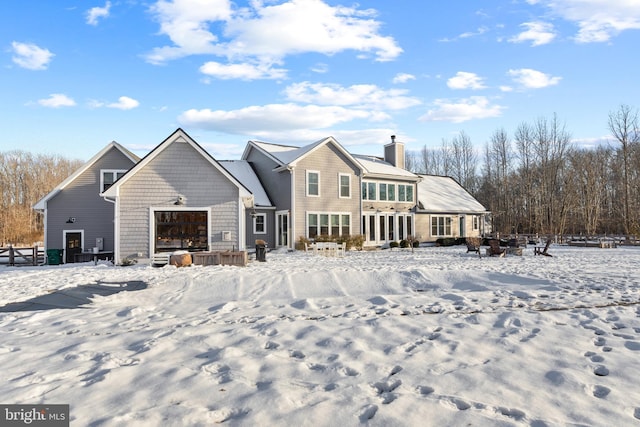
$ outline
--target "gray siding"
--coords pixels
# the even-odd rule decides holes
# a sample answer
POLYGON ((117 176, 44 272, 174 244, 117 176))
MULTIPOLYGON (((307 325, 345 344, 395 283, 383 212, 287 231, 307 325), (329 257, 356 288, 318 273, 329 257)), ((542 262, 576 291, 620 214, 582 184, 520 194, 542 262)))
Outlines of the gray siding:
POLYGON ((269 210, 257 208, 255 213, 266 214, 266 234, 253 234, 253 219, 250 214, 250 210, 247 211, 246 216, 246 247, 249 249, 254 248, 256 239, 260 239, 266 241, 269 248, 275 248, 275 234, 276 230, 275 223, 275 212, 273 209, 269 210))
POLYGON ((332 144, 327 143, 303 158, 296 166, 294 171, 295 177, 295 218, 291 218, 294 225, 291 238, 297 242, 299 237, 306 235, 306 211, 323 212, 351 212, 351 234, 360 234, 361 214, 360 216, 361 193, 359 169, 332 144), (320 197, 307 197, 306 192, 307 187, 306 175, 307 170, 320 171, 320 197), (351 199, 339 198, 339 173, 351 175, 351 199))
POLYGON ((239 189, 213 165, 189 144, 182 142, 173 142, 121 186, 120 191, 120 258, 137 257, 142 253, 142 258, 149 258, 150 237, 150 211, 151 207, 169 210, 177 208, 174 204, 179 194, 186 197, 186 204, 179 208, 200 208, 211 207, 210 226, 210 248, 215 250, 238 249, 239 223, 239 189), (222 231, 231 231, 232 241, 222 241, 222 231))
POLYGON ((63 249, 65 244, 63 240, 63 230, 84 230, 84 250, 94 248, 97 237, 102 237, 104 241, 104 251, 114 251, 114 205, 106 201, 100 197, 100 169, 128 170, 133 166, 133 162, 118 149, 112 148, 71 183, 47 202, 47 249, 63 249), (71 224, 66 222, 70 217, 74 217, 77 221, 71 224))
POLYGON ((246 160, 251 163, 267 194, 277 210, 287 210, 291 209, 291 177, 289 171, 275 172, 272 170, 280 165, 270 159, 258 150, 254 148, 252 148, 246 160))

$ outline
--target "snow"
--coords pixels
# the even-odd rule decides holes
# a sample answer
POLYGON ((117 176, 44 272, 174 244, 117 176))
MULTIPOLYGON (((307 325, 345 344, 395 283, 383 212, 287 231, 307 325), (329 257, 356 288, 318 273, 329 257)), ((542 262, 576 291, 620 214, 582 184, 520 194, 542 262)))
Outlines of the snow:
POLYGON ((452 178, 447 176, 425 175, 419 175, 423 179, 418 185, 418 200, 425 205, 423 210, 431 212, 444 213, 450 212, 457 213, 479 213, 486 212, 486 208, 480 203, 458 183, 452 178))
POLYGON ((7 404, 71 404, 71 426, 209 426, 219 422, 227 425, 400 426, 484 425, 497 426, 637 425, 640 421, 639 357, 640 353, 640 247, 601 249, 551 245, 551 257, 534 256, 530 246, 521 257, 489 258, 466 253, 466 247, 428 247, 411 250, 349 252, 341 258, 327 258, 300 252, 270 252, 265 263, 252 261, 247 267, 218 266, 154 267, 139 265, 120 267, 94 263, 41 267, 0 267, 0 304, 6 310, 18 302, 41 301, 44 294, 58 297, 51 300, 70 307, 0 313, 0 401, 7 404), (77 307, 70 295, 89 286, 114 288, 114 293, 93 296, 91 303, 77 307), (126 284, 141 285, 118 292, 126 284))

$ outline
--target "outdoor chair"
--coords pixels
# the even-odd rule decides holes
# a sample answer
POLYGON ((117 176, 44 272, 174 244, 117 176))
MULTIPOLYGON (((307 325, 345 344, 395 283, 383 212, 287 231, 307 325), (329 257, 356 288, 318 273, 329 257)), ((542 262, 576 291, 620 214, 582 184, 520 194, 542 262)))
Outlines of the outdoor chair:
POLYGON ((489 240, 489 249, 488 251, 490 256, 496 256, 505 257, 506 255, 506 248, 501 248, 500 245, 500 241, 496 239, 491 239, 493 240, 489 240))
POLYGON ((479 244, 475 242, 471 239, 466 239, 467 251, 467 253, 471 252, 475 252, 477 253, 479 257, 481 257, 480 246, 479 244))
POLYGON ((545 246, 543 247, 538 246, 534 247, 534 255, 542 255, 551 257, 552 255, 548 253, 548 250, 552 241, 551 237, 546 242, 545 246))

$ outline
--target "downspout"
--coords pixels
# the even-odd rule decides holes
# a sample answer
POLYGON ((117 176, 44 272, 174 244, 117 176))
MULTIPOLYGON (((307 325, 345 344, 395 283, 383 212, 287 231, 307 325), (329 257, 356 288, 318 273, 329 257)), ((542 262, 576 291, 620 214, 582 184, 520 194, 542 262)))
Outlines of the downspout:
POLYGON ((119 214, 118 216, 119 208, 119 199, 117 196, 114 200, 103 195, 103 199, 108 202, 114 204, 114 213, 113 217, 114 227, 114 265, 118 265, 117 259, 118 260, 120 259, 119 254, 120 250, 119 243, 120 239, 119 232, 119 214))
POLYGON ((287 245, 289 250, 295 247, 293 243, 295 239, 295 211, 296 213, 295 204, 295 174, 294 167, 289 165, 287 169, 290 173, 291 181, 290 185, 291 197, 291 206, 289 210, 290 214, 289 221, 289 236, 287 245))

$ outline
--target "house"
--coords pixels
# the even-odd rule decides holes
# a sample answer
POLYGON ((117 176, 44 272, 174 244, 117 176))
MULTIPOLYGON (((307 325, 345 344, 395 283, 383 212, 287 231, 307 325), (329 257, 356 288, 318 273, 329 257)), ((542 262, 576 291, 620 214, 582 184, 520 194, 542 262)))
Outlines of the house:
POLYGON ((356 155, 355 157, 364 168, 362 183, 362 227, 361 232, 365 237, 365 246, 382 246, 395 241, 399 241, 415 234, 414 213, 418 198, 417 186, 421 178, 417 175, 404 169, 404 143, 398 142, 392 135, 391 143, 384 146, 384 158, 369 156, 356 155))
POLYGON ((101 195, 106 200, 114 204, 114 250, 116 263, 128 258, 147 260, 157 253, 181 250, 196 251, 245 249, 246 211, 254 205, 254 196, 244 185, 181 129, 178 129, 137 163, 101 195))
POLYGON ((141 160, 114 141, 34 206, 45 213, 45 245, 47 249, 65 248, 65 263, 86 259, 80 255, 97 247, 101 253, 110 254, 118 264, 127 259, 149 261, 157 254, 177 251, 242 250, 252 247, 256 240, 264 240, 268 247, 293 248, 299 238, 313 239, 323 236, 365 235, 365 246, 381 246, 413 236, 422 241, 432 241, 441 237, 465 237, 484 233, 487 210, 451 178, 414 174, 404 169, 404 145, 393 138, 384 148, 384 157, 351 154, 331 136, 301 147, 249 140, 240 160, 218 161, 211 156, 182 129, 178 129, 141 160))
POLYGON ((111 142, 75 172, 52 190, 34 205, 34 209, 44 213, 44 243, 46 249, 58 249, 63 251, 62 262, 75 262, 82 252, 96 248, 101 252, 112 253, 114 249, 115 238, 113 225, 114 213, 114 206, 104 200, 99 194, 107 189, 128 170, 139 161, 139 157, 115 142, 111 142))
POLYGON ((275 239, 273 246, 278 247, 293 248, 297 239, 304 237, 313 239, 318 235, 348 235, 360 233, 361 191, 360 183, 363 169, 359 162, 331 136, 302 147, 290 146, 249 140, 241 159, 249 162, 266 191, 268 196, 275 206, 275 239))
POLYGON ((246 211, 245 217, 246 229, 246 236, 245 242, 247 249, 254 245, 256 240, 262 240, 266 242, 268 247, 273 247, 275 240, 275 214, 276 208, 271 202, 259 179, 249 162, 241 160, 221 160, 219 162, 229 173, 235 177, 253 194, 254 200, 252 209, 246 211))
POLYGON ((404 169, 404 145, 392 138, 392 142, 385 147, 385 155, 383 159, 371 156, 353 155, 331 136, 302 147, 267 143, 250 140, 241 158, 251 164, 276 208, 276 247, 292 247, 300 237, 312 239, 319 235, 341 235, 364 234, 366 246, 376 246, 403 239, 414 233, 413 211, 417 202, 417 187, 420 177, 404 169))
POLYGON ((479 237, 491 231, 488 220, 490 212, 469 193, 453 178, 446 176, 420 175, 421 180, 418 185, 418 205, 415 211, 416 231, 416 237, 423 242, 433 242, 440 238, 471 237, 479 237))

